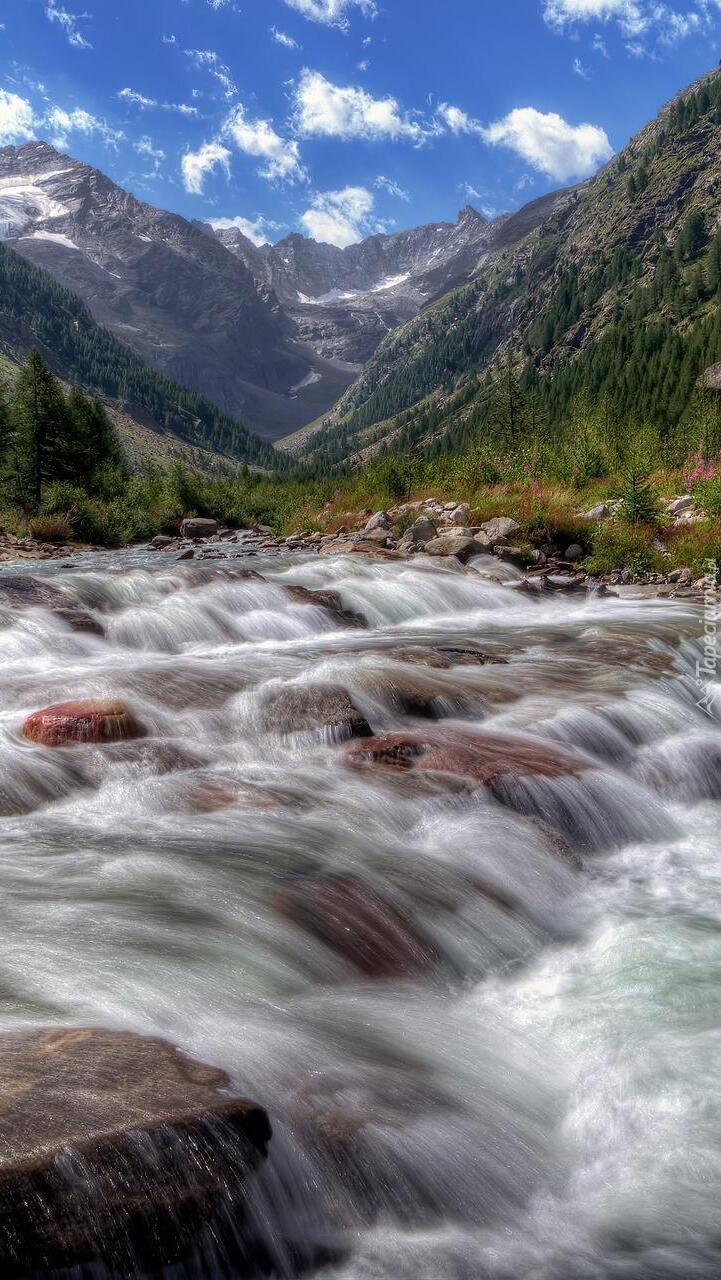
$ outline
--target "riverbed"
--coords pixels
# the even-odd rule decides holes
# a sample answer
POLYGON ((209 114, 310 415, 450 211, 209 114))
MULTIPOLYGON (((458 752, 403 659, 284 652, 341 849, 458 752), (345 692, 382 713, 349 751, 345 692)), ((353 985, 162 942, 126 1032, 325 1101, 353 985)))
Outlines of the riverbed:
MULTIPOLYGON (((721 1182, 721 735, 713 680, 697 676, 705 619, 698 603, 586 592, 535 595, 517 590, 516 572, 480 558, 467 571, 419 557, 405 563, 364 556, 255 558, 219 564, 173 563, 141 551, 90 556, 36 570, 96 624, 81 629, 49 607, 3 605, 0 576, 0 820, 3 941, 0 957, 0 1030, 100 1026, 156 1035, 227 1071, 236 1089, 265 1106, 274 1124, 269 1156, 250 1189, 252 1216, 280 1278, 306 1274, 329 1280, 676 1280, 721 1276, 718 1188, 721 1182), (79 697, 122 699, 145 728, 140 742, 50 749, 22 738, 23 721, 36 709, 79 697), (338 689, 351 701, 354 721, 338 713, 338 689), (311 593, 336 592, 340 610, 311 593)), ((208 1251, 171 1276, 241 1274, 208 1251)))

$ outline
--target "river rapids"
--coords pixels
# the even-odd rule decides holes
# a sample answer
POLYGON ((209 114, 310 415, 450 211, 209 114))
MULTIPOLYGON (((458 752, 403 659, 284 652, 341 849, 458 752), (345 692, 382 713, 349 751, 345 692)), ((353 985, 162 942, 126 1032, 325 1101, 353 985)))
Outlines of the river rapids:
MULTIPOLYGON (((228 1073, 235 1088, 267 1109, 274 1129, 267 1160, 249 1185, 250 1214, 266 1245, 271 1275, 358 1280, 685 1280, 721 1276, 721 1008, 720 703, 697 675, 705 623, 698 603, 588 593, 533 595, 481 558, 465 570, 431 562, 297 556, 198 565, 135 553, 34 569, 98 624, 80 631, 51 608, 0 602, 0 841, 0 1031, 87 1025, 157 1035, 228 1073), (122 699, 147 729, 139 742, 52 749, 22 739, 23 721, 35 709, 79 697, 122 699), (315 695, 328 687, 348 693, 366 736, 311 716, 315 695), (296 588, 336 592, 358 626, 296 588)), ((195 1258, 167 1270, 168 1279, 241 1275, 207 1240, 195 1258)))

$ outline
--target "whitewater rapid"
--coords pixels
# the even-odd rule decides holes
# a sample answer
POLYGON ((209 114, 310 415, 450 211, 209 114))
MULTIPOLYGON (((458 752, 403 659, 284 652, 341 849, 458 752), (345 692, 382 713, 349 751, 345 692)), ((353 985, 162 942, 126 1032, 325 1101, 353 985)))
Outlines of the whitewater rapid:
MULTIPOLYGON (((705 619, 696 603, 594 594, 528 595, 483 559, 464 571, 428 562, 295 556, 218 564, 176 563, 136 552, 39 571, 95 620, 97 632, 76 629, 49 608, 3 605, 0 572, 0 809, 1 857, 0 1031, 46 1026, 102 1026, 158 1035, 228 1072, 235 1086, 268 1109, 275 1131, 270 1153, 252 1188, 253 1213, 283 1280, 303 1272, 329 1280, 671 1280, 721 1276, 718 1188, 721 1184, 721 740, 717 704, 695 677, 705 619), (344 734, 322 727, 285 731, 273 708, 287 689, 344 688, 374 735, 450 735, 455 745, 484 736, 576 761, 578 769, 483 785, 413 768, 351 767, 344 734), (433 961, 415 972, 377 978, 288 913, 283 895, 300 884, 359 886, 422 938, 433 961), (37 708, 79 697, 122 698, 147 728, 141 742, 52 749, 22 739, 23 719, 37 708), (292 587, 334 591, 367 625, 353 626, 292 587)), ((181 1275, 237 1275, 208 1259, 181 1275)))

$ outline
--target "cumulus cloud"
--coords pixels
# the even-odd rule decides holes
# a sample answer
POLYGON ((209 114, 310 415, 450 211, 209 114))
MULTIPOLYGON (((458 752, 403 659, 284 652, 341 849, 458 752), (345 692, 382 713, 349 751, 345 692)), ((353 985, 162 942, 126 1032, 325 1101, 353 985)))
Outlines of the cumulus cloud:
POLYGON ((182 178, 186 191, 192 194, 202 194, 206 176, 218 167, 225 171, 226 177, 230 176, 231 152, 217 141, 204 144, 196 151, 189 151, 183 155, 181 163, 182 178))
POLYGON ((343 248, 360 240, 370 229, 369 220, 374 208, 374 197, 365 187, 347 187, 341 190, 319 193, 314 196, 310 208, 302 214, 300 221, 304 229, 313 239, 343 248))
POLYGON ((223 128, 224 135, 231 137, 240 151, 248 155, 261 158, 263 162, 257 172, 270 181, 296 182, 304 180, 307 176, 300 159, 299 145, 297 141, 285 139, 278 134, 269 120, 252 120, 247 117, 244 107, 240 104, 229 116, 223 128))
POLYGON ((483 134, 483 126, 458 107, 445 103, 441 103, 438 108, 436 114, 439 121, 449 129, 454 134, 469 133, 483 134))
POLYGON ((249 219, 241 216, 210 219, 210 225, 217 230, 236 228, 255 245, 259 246, 270 242, 270 233, 281 229, 281 224, 269 220, 258 214, 255 218, 249 219))
POLYGON ((273 40, 284 47, 290 49, 299 48, 298 43, 295 39, 273 25, 269 29, 273 40))
POLYGON ((75 14, 57 5, 54 0, 49 0, 46 9, 46 16, 50 22, 58 24, 65 32, 69 44, 77 48, 88 49, 92 48, 92 44, 79 32, 77 24, 81 21, 87 20, 92 16, 87 13, 75 14))
POLYGON ((377 189, 383 190, 388 194, 405 202, 410 202, 410 195, 394 180, 380 174, 375 180, 374 185, 377 189))
POLYGON ((336 85, 325 78, 322 73, 304 68, 294 92, 294 113, 296 129, 303 136, 324 136, 346 139, 359 138, 369 140, 405 140, 420 146, 430 134, 429 129, 402 109, 396 99, 391 96, 381 99, 374 98, 362 88, 336 85))
POLYGON ((346 31, 349 25, 348 16, 349 11, 355 9, 368 17, 374 17, 377 12, 376 0, 285 0, 286 5, 300 13, 309 20, 326 25, 335 26, 346 31))
POLYGON ((30 103, 25 99, 14 93, 0 89, 0 145, 9 145, 34 139, 36 122, 33 110, 30 103))
POLYGON ((54 146, 64 148, 68 146, 69 134, 78 133, 87 136, 96 135, 107 145, 114 149, 125 136, 122 131, 113 129, 105 122, 83 109, 77 108, 69 111, 54 105, 45 117, 44 122, 54 133, 52 140, 54 146))
POLYGON ((559 181, 587 175, 612 156, 613 152, 608 137, 601 127, 586 123, 574 126, 555 113, 543 113, 531 107, 514 109, 504 118, 483 129, 483 136, 489 144, 508 146, 536 169, 559 181))

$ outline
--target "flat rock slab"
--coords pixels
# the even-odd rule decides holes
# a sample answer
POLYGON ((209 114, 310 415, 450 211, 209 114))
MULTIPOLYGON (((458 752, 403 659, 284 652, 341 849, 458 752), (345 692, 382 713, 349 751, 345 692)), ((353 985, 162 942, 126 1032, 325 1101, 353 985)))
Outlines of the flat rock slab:
POLYGON ((238 1187, 249 1170, 265 1156, 272 1130, 265 1110, 246 1099, 229 1097, 225 1091, 230 1082, 223 1071, 192 1060, 162 1040, 100 1029, 54 1030, 3 1035, 0 1041, 0 1275, 22 1275, 47 1266, 72 1266, 97 1257, 128 1268, 117 1273, 131 1275, 130 1256, 147 1253, 173 1258, 185 1229, 196 1230, 217 1195, 229 1185, 229 1169, 238 1187))

